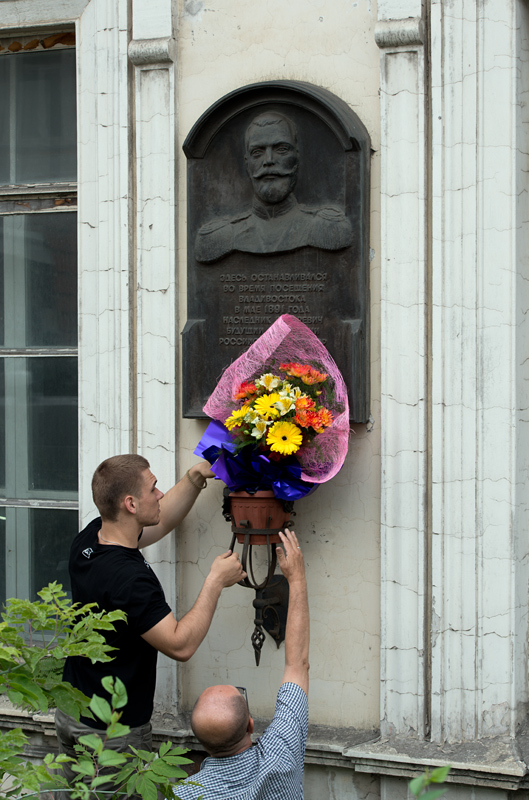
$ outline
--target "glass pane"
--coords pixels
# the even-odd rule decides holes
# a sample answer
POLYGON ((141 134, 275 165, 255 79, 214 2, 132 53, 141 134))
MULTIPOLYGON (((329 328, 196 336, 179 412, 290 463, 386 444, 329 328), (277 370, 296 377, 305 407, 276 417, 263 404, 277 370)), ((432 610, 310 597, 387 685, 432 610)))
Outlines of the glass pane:
POLYGON ((4 56, 0 58, 0 97, 2 97, 3 114, 2 115, 2 124, 0 124, 0 184, 8 184, 10 181, 10 152, 9 143, 10 131, 8 111, 10 110, 10 80, 9 57, 4 56))
POLYGON ((16 134, 10 145, 16 149, 14 183, 45 183, 57 181, 75 181, 77 176, 76 161, 76 94, 75 49, 66 49, 59 51, 31 52, 5 56, 10 61, 15 74, 16 134))
POLYGON ((0 506, 0 607, 4 605, 6 598, 6 509, 0 506))
POLYGON ((27 402, 28 426, 28 489, 36 491, 52 490, 61 491, 76 491, 78 486, 77 459, 78 444, 77 433, 78 418, 77 411, 77 358, 34 358, 26 360, 28 375, 27 402))
POLYGON ((5 411, 6 411, 5 394, 5 376, 4 361, 3 358, 0 362, 0 491, 5 497, 6 475, 5 463, 6 461, 5 455, 6 449, 6 428, 5 424, 6 420, 5 411))
POLYGON ((30 582, 30 599, 36 600, 38 591, 52 581, 59 581, 71 599, 71 594, 68 567, 69 554, 72 541, 78 530, 78 511, 48 509, 30 509, 30 543, 31 559, 30 582))
POLYGON ((46 347, 61 346, 76 346, 77 342, 77 215, 73 213, 26 215, 25 238, 26 266, 26 345, 46 347))
POLYGON ((11 348, 77 346, 77 215, 74 211, 61 213, 21 214, 0 217, 0 345, 11 348))
POLYGON ((5 218, 0 218, 0 346, 4 346, 5 334, 4 303, 4 239, 5 241, 4 230, 5 218))

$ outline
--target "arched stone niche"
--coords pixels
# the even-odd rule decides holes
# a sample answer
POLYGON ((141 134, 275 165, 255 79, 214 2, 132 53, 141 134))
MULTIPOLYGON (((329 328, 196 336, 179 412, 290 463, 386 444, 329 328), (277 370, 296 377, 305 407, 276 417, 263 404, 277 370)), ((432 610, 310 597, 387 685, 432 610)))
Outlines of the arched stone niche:
POLYGON ((291 81, 270 81, 243 87, 215 102, 195 124, 182 146, 188 161, 187 186, 188 318, 183 333, 183 417, 205 418, 202 408, 224 368, 240 355, 281 314, 289 312, 305 322, 325 343, 339 366, 349 388, 351 421, 364 423, 369 417, 369 211, 370 138, 362 122, 345 102, 326 90, 307 83, 291 81))

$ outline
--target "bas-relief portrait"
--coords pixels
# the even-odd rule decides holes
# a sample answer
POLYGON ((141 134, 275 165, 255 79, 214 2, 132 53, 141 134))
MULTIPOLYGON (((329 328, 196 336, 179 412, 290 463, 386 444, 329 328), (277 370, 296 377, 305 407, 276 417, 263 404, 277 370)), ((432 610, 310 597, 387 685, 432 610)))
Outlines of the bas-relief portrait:
POLYGON ((348 247, 353 241, 352 227, 343 210, 336 206, 309 207, 299 203, 294 195, 299 165, 296 125, 287 117, 275 112, 265 112, 255 117, 248 126, 245 135, 245 166, 254 191, 253 206, 230 218, 215 218, 199 228, 195 242, 195 258, 199 263, 210 264, 235 251, 259 254, 280 253, 307 246, 332 251, 348 247))

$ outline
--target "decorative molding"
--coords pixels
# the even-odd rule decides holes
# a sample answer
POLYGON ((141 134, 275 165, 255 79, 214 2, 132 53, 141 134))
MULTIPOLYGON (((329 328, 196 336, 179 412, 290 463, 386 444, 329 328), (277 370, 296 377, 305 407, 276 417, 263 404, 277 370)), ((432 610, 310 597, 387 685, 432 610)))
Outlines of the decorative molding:
POLYGON ((128 47, 128 56, 130 61, 136 66, 140 66, 158 64, 166 64, 176 62, 176 57, 177 45, 175 39, 171 37, 153 39, 131 40, 128 47))
MULTIPOLYGON (((527 789, 528 783, 527 756, 523 736, 514 740, 500 737, 482 740, 471 749, 463 743, 440 747, 436 744, 403 737, 386 739, 376 738, 377 732, 309 725, 305 763, 327 768, 337 767, 356 772, 407 779, 420 775, 427 768, 451 765, 451 770, 446 782, 455 787, 464 785, 507 791, 527 789)), ((11 707, 5 701, 0 709, 0 729, 5 731, 20 726, 29 739, 26 752, 31 760, 41 760, 49 752, 56 752, 54 713, 32 715, 11 707)), ((153 717, 153 738, 155 749, 168 739, 176 746, 188 748, 193 753, 203 753, 203 747, 192 733, 187 714, 175 717, 172 725, 153 717)), ((255 734, 260 737, 270 720, 257 718, 255 734)))
POLYGON ((420 46, 424 44, 425 34, 425 28, 424 21, 419 17, 412 18, 380 21, 375 25, 375 40, 379 48, 390 48, 410 46, 420 46))

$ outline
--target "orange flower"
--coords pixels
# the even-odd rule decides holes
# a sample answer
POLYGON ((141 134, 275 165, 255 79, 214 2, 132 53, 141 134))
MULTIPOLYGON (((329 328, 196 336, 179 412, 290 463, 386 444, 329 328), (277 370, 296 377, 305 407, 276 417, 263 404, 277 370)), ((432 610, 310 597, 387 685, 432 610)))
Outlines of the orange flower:
POLYGON ((332 424, 333 418, 332 414, 327 408, 321 408, 317 411, 311 410, 306 411, 306 417, 309 424, 317 433, 322 433, 326 427, 332 424))
POLYGON ((310 413, 310 409, 298 408, 295 417, 293 421, 301 427, 306 428, 311 427, 310 413))
POLYGON ((328 373, 322 373, 310 367, 308 367, 307 373, 300 375, 301 379, 304 383, 308 385, 312 385, 316 383, 323 383, 328 377, 328 373))
POLYGON ((293 363, 284 363, 280 365, 280 370, 281 370, 287 373, 287 375, 294 377, 301 377, 306 374, 311 370, 310 366, 292 362, 293 363))
POLYGON ((296 405, 296 409, 306 409, 311 408, 315 406, 315 401, 311 398, 305 395, 300 397, 296 399, 295 403, 296 405))
POLYGON ((233 400, 245 399, 249 397, 257 392, 257 388, 254 384, 250 382, 244 381, 239 387, 239 389, 235 392, 233 400))

